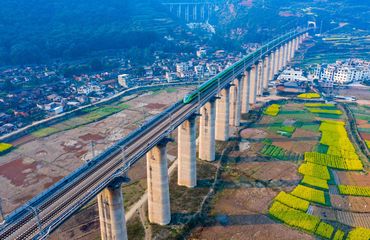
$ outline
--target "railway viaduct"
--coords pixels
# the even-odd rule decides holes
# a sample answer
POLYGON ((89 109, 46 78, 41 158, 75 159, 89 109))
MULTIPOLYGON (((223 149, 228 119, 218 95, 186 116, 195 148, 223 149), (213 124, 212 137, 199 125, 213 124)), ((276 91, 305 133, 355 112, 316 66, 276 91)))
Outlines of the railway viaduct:
POLYGON ((127 236, 123 199, 121 184, 126 181, 124 174, 137 160, 146 155, 147 167, 148 214, 150 223, 166 225, 171 222, 169 180, 167 168, 167 146, 169 133, 178 130, 178 184, 192 189, 197 185, 196 167, 197 152, 196 131, 199 127, 198 145, 199 159, 206 161, 215 161, 215 140, 228 141, 230 134, 230 129, 240 126, 241 114, 246 113, 252 109, 256 102, 256 97, 262 95, 268 88, 268 83, 289 63, 304 40, 308 35, 308 29, 298 29, 281 36, 264 45, 253 53, 247 56, 208 81, 210 85, 207 90, 195 92, 194 98, 187 103, 180 101, 149 121, 142 127, 136 130, 125 138, 65 178, 6 217, 0 228, 0 239, 43 239, 79 209, 96 197, 98 203, 101 234, 101 240, 126 240, 127 236))
POLYGON ((179 0, 170 0, 168 1, 164 0, 160 3, 167 7, 170 12, 175 15, 179 18, 183 19, 187 22, 204 22, 210 18, 214 12, 214 8, 218 1, 200 0, 199 1, 193 0, 183 0, 185 1, 179 0))

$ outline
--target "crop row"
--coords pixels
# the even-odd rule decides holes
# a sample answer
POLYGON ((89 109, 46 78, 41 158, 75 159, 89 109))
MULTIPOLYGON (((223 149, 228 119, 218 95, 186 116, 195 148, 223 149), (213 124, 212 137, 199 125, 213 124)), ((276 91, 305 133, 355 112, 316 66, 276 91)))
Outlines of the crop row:
POLYGON ((338 187, 340 194, 347 195, 357 196, 361 196, 370 197, 370 187, 360 186, 341 185, 340 185, 338 187))
POLYGON ((323 107, 335 107, 335 106, 334 104, 322 103, 307 103, 303 105, 306 107, 314 107, 318 108, 323 107))
POLYGON ((280 147, 274 145, 268 144, 262 148, 261 153, 264 155, 270 156, 274 158, 281 159, 279 160, 293 159, 294 157, 290 156, 293 154, 290 154, 284 149, 280 147))
POLYGON ((319 129, 322 133, 320 143, 328 146, 327 154, 341 157, 345 159, 359 160, 359 158, 352 143, 348 137, 347 132, 345 128, 345 123, 340 121, 322 121, 319 129))
POLYGON ((315 108, 308 108, 308 109, 311 113, 326 114, 342 115, 343 113, 342 111, 338 110, 325 109, 315 108))
POLYGON ((327 239, 330 239, 334 231, 334 227, 331 225, 324 222, 320 222, 320 223, 316 230, 316 234, 327 239))
POLYGON ((303 163, 298 169, 298 172, 302 174, 326 180, 328 180, 330 179, 330 175, 327 167, 322 165, 314 164, 315 163, 305 162, 307 163, 303 163))
POLYGON ((302 183, 307 184, 312 186, 317 187, 328 190, 329 188, 327 181, 328 180, 325 180, 317 178, 310 176, 304 176, 303 180, 302 178, 302 183))
POLYGON ((370 238, 370 229, 362 228, 361 226, 350 231, 348 235, 347 240, 369 240, 370 238))
POLYGON ((278 201, 292 208, 306 212, 308 210, 309 206, 309 202, 300 198, 294 196, 283 191, 276 196, 274 200, 278 201))
POLYGON ((301 211, 291 208, 275 200, 269 210, 269 214, 274 217, 278 219, 286 224, 290 226, 299 228, 314 233, 320 221, 320 218, 315 216, 310 215, 301 211))
POLYGON ((362 170, 363 168, 362 162, 360 160, 356 159, 350 160, 352 159, 343 158, 339 156, 332 155, 319 153, 317 152, 307 152, 304 154, 304 158, 305 162, 309 162, 321 165, 326 166, 337 169, 348 170, 362 170))
POLYGON ((309 201, 319 203, 325 205, 326 201, 325 200, 325 196, 324 191, 319 190, 308 187, 301 185, 299 185, 290 193, 295 196, 309 201))
POLYGON ((310 99, 319 98, 321 97, 320 94, 316 93, 302 93, 304 94, 299 94, 297 97, 301 99, 310 99))

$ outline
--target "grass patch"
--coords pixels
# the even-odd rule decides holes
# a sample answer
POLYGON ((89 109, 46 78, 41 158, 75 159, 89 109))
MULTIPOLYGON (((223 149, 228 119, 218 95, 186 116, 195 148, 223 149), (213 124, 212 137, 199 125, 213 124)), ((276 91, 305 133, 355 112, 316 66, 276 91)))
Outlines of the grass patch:
POLYGON ((58 129, 54 127, 48 127, 44 128, 37 130, 32 133, 33 136, 39 138, 48 136, 55 133, 59 132, 59 129, 58 129))

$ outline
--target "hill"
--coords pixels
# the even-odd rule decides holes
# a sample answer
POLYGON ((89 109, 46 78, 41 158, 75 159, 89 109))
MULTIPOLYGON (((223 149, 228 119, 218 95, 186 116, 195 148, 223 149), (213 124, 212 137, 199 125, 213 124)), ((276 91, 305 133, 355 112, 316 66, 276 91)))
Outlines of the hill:
POLYGON ((168 14, 165 8, 156 1, 148 0, 137 1, 133 0, 23 0, 16 1, 10 0, 3 0, 0 9, 0 63, 7 64, 37 63, 53 58, 74 58, 84 56, 93 51, 112 49, 121 49, 135 47, 145 47, 162 39, 162 35, 175 28, 177 24, 168 14))

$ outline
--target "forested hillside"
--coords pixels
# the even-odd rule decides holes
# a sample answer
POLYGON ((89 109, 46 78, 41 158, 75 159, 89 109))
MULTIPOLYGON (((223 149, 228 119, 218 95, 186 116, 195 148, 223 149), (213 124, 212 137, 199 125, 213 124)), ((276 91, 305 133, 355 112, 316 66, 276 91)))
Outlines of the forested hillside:
POLYGON ((167 11, 157 2, 149 0, 71 0, 2 0, 0 10, 0 63, 7 64, 38 63, 53 58, 74 58, 84 56, 91 51, 111 49, 121 49, 135 47, 144 47, 164 38, 157 33, 165 33, 176 27, 175 22, 167 15, 167 11))

